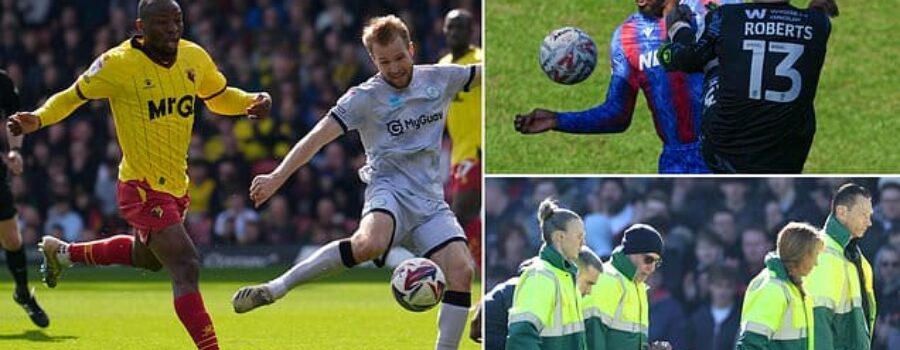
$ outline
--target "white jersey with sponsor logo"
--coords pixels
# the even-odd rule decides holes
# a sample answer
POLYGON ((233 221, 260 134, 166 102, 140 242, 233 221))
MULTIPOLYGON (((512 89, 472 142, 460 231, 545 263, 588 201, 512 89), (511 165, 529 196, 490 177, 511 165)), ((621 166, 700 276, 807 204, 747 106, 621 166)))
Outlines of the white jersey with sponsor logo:
POLYGON ((366 165, 359 170, 360 178, 371 187, 385 185, 404 190, 436 200, 443 200, 443 188, 440 180, 439 167, 441 144, 449 104, 459 91, 467 89, 474 75, 474 67, 450 64, 414 65, 411 83, 405 89, 396 89, 383 80, 379 73, 360 85, 347 90, 328 114, 337 120, 346 131, 358 129, 367 157, 366 165))

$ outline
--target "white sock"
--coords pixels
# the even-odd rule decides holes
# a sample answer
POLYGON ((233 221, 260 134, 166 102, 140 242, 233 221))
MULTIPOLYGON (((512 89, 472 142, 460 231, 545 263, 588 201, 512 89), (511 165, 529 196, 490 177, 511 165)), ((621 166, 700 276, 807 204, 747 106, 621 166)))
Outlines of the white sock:
POLYGON ((305 259, 277 278, 266 284, 276 299, 280 299, 290 290, 301 284, 311 281, 318 278, 333 275, 346 270, 348 268, 343 264, 339 248, 339 241, 333 241, 320 248, 310 256, 305 259))
POLYGON ((452 304, 442 303, 438 318, 438 324, 439 330, 437 342, 435 350, 456 350, 459 346, 460 340, 466 324, 468 316, 468 308, 452 304))

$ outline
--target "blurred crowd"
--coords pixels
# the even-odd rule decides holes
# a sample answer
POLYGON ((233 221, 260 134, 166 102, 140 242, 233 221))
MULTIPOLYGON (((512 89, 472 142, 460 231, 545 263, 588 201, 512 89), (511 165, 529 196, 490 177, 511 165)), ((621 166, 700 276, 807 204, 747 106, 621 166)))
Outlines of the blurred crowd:
MULTIPOLYGON (((833 191, 849 180, 838 178, 721 178, 504 179, 491 178, 485 182, 485 256, 486 290, 515 275, 521 262, 536 255, 541 244, 536 213, 539 202, 550 196, 557 198, 562 206, 581 214, 585 224, 585 241, 598 255, 607 258, 620 241, 623 230, 634 223, 645 223, 656 227, 664 237, 665 245, 662 265, 650 280, 650 340, 665 340, 672 343, 674 349, 733 349, 744 291, 749 281, 763 269, 765 255, 774 249, 777 232, 789 221, 802 221, 821 227, 828 215, 833 191)), ((900 179, 886 178, 851 179, 871 190, 874 210, 871 226, 860 241, 860 247, 873 266, 878 312, 875 341, 877 349, 887 349, 888 333, 900 331, 900 179)), ((891 349, 897 349, 900 344, 891 344, 891 349)))
MULTIPOLYGON (((246 194, 253 175, 272 170, 291 148, 322 117, 347 88, 362 82, 376 72, 359 38, 362 26, 369 17, 395 13, 410 26, 418 63, 434 63, 447 51, 442 30, 444 14, 452 8, 468 8, 475 16, 474 35, 480 35, 480 1, 468 0, 320 0, 300 1, 278 0, 201 0, 180 2, 184 14, 185 38, 200 44, 208 51, 233 86, 249 91, 268 91, 273 97, 272 117, 261 121, 214 116, 199 103, 189 155, 190 201, 187 229, 198 246, 218 244, 316 244, 348 236, 356 227, 361 210, 363 185, 355 172, 366 160, 355 131, 324 148, 308 166, 302 168, 265 207, 254 209, 246 194)), ((11 178, 21 229, 27 245, 48 232, 70 241, 84 241, 129 230, 117 214, 115 185, 120 157, 108 104, 104 100, 87 103, 61 124, 27 137, 23 151, 26 161, 25 175, 11 178)), ((0 68, 7 70, 21 93, 23 109, 33 110, 54 93, 64 89, 100 54, 135 35, 137 0, 0 0, 0 68)))

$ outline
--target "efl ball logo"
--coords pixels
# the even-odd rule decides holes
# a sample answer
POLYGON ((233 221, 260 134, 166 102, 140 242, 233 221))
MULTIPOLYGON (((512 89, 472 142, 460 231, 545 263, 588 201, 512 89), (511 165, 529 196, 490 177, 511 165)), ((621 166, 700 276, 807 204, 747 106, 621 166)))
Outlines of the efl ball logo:
POLYGON ((445 277, 439 266, 430 260, 422 258, 413 258, 403 262, 394 270, 391 283, 394 297, 401 306, 410 311, 419 312, 425 311, 437 305, 442 299, 446 284, 445 277))
POLYGON ((590 36, 580 29, 573 27, 566 27, 555 30, 545 37, 540 49, 540 66, 549 78, 556 82, 569 85, 578 83, 588 78, 595 68, 597 61, 597 51, 595 43, 590 36))

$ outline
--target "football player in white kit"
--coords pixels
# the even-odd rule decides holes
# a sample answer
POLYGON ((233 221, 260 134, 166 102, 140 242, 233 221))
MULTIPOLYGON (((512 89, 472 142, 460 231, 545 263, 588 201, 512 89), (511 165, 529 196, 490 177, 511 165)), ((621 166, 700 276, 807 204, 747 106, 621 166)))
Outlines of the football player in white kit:
POLYGON ((481 65, 413 65, 414 49, 406 25, 397 17, 390 15, 372 19, 363 30, 362 40, 379 72, 367 81, 348 90, 322 120, 294 146, 287 156, 273 172, 253 178, 250 190, 250 198, 259 206, 272 196, 287 179, 325 145, 350 130, 358 130, 367 158, 366 165, 359 170, 360 177, 367 185, 360 226, 350 238, 330 242, 280 276, 266 283, 242 288, 234 295, 232 303, 236 312, 243 313, 274 302, 298 285, 342 272, 360 263, 372 260, 381 267, 392 246, 403 246, 419 256, 431 259, 442 268, 448 283, 438 317, 439 330, 436 349, 458 349, 471 301, 471 283, 475 268, 462 228, 444 198, 439 166, 441 143, 449 104, 457 93, 479 85, 481 78, 481 65))

